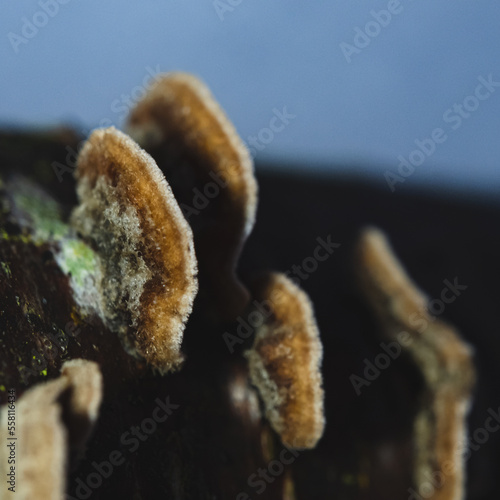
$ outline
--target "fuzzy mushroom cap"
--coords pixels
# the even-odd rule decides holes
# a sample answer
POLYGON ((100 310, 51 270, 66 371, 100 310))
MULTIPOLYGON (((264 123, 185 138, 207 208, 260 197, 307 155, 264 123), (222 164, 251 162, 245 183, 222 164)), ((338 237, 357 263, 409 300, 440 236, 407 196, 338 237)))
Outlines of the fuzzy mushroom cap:
POLYGON ((447 478, 443 485, 434 491, 433 500, 451 500, 463 498, 465 469, 462 447, 466 440, 466 420, 471 402, 471 395, 475 380, 475 373, 472 350, 451 326, 431 316, 427 311, 427 298, 411 280, 393 253, 383 233, 375 228, 367 228, 361 233, 356 252, 356 266, 360 283, 369 303, 378 317, 386 336, 397 342, 401 333, 409 335, 409 340, 402 345, 411 355, 422 375, 425 386, 420 409, 415 419, 414 430, 415 463, 414 480, 416 486, 423 484, 437 471, 447 478))
MULTIPOLYGON (((63 366, 61 376, 55 380, 37 385, 30 389, 15 403, 16 421, 15 429, 17 456, 17 467, 16 498, 23 500, 60 500, 65 495, 67 469, 70 449, 82 449, 96 420, 102 397, 102 378, 97 363, 77 359, 67 362, 63 366)), ((2 408, 2 427, 0 434, 3 443, 8 442, 7 425, 8 405, 2 408)), ((7 471, 7 456, 3 456, 8 449, 3 445, 0 454, 0 470, 5 478, 7 471)))
POLYGON ((200 285, 203 291, 206 287, 211 303, 211 309, 216 311, 219 318, 227 320, 234 319, 248 304, 249 294, 236 275, 236 266, 244 242, 254 226, 257 203, 257 187, 250 155, 235 129, 206 86, 194 76, 183 73, 171 73, 157 79, 143 98, 132 111, 128 121, 127 132, 153 156, 171 184, 177 199, 193 229, 200 268, 200 285))
POLYGON ((269 317, 257 331, 252 349, 244 353, 248 359, 252 383, 257 387, 265 405, 266 415, 275 431, 280 435, 283 444, 296 448, 314 448, 324 431, 324 420, 322 378, 320 370, 322 359, 322 346, 311 303, 307 295, 282 274, 272 273, 260 286, 256 296, 257 300, 270 311, 269 317))
POLYGON ((183 360, 180 349, 185 323, 191 312, 193 301, 197 291, 197 267, 191 230, 182 213, 167 182, 152 158, 127 136, 113 128, 94 131, 79 154, 76 172, 80 205, 72 213, 72 224, 99 255, 102 269, 100 313, 110 328, 119 333, 126 348, 130 353, 144 359, 162 372, 176 369, 183 360))

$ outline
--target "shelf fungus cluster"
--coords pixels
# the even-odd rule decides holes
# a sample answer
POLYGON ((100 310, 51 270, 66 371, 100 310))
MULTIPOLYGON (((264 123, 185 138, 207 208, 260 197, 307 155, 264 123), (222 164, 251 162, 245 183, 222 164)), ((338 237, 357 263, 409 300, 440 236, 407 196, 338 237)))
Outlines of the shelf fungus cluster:
MULTIPOLYGON (((45 248, 44 258, 53 258, 59 273, 67 278, 73 304, 68 312, 74 327, 83 322, 92 326, 93 354, 103 366, 104 386, 115 383, 100 353, 110 335, 117 336, 125 354, 117 353, 118 376, 144 376, 149 366, 158 378, 181 368, 184 358, 181 348, 184 331, 198 291, 198 266, 201 316, 210 324, 233 321, 248 308, 251 294, 236 275, 238 256, 254 224, 257 201, 257 187, 250 154, 207 88, 193 76, 176 73, 159 78, 130 115, 127 127, 130 136, 112 128, 95 130, 80 148, 75 169, 77 204, 66 217, 63 206, 25 178, 14 175, 8 177, 5 210, 9 225, 3 231, 8 241, 7 228, 16 226, 18 234, 11 240, 45 248), (206 198, 206 206, 197 203, 196 196, 206 198), (121 360, 124 355, 130 357, 125 366, 121 360)), ((321 345, 309 302, 305 294, 279 277, 273 282, 283 296, 273 312, 273 322, 265 326, 270 335, 258 332, 254 349, 248 353, 251 377, 260 392, 272 425, 287 445, 313 448, 323 432, 323 397, 320 371, 321 345), (272 344, 278 350, 265 359, 272 344)), ((43 463, 50 481, 36 493, 21 493, 22 498, 59 498, 64 485, 66 459, 61 414, 73 410, 60 407, 56 396, 74 381, 75 360, 65 363, 62 376, 50 382, 35 385, 20 399, 20 419, 29 403, 39 412, 51 411, 53 416, 44 420, 49 437, 61 441, 47 446, 45 452, 55 454, 43 463), (42 405, 40 394, 46 394, 42 405)), ((75 340, 81 351, 83 338, 70 329, 69 336, 60 327, 60 358, 67 358, 68 342, 75 340)), ((36 489, 41 473, 31 474, 32 463, 26 460, 20 465, 26 488, 36 489)), ((37 443, 22 442, 34 458, 41 456, 37 443)), ((93 383, 93 376, 80 370, 83 383, 93 383)), ((96 419, 99 391, 92 405, 92 420, 96 419)), ((86 390, 83 385, 75 387, 75 402, 86 390)), ((21 427, 27 436, 38 431, 28 429, 28 419, 21 427)), ((51 369, 62 361, 51 356, 51 369)), ((47 375, 47 368, 36 374, 36 379, 47 375)), ((97 367, 90 360, 87 369, 91 371, 97 367)))
MULTIPOLYGON (((248 284, 238 276, 238 260, 256 219, 257 187, 250 154, 206 86, 192 75, 174 73, 159 77, 131 112, 124 133, 112 128, 95 130, 80 148, 74 171, 74 181, 54 186, 29 170, 10 169, 0 182, 0 343, 0 396, 5 404, 9 388, 15 388, 19 456, 15 482, 19 499, 61 499, 67 493, 87 499, 95 488, 96 498, 113 498, 110 485, 101 496, 97 491, 105 481, 134 498, 235 498, 243 499, 253 473, 267 457, 270 471, 280 467, 278 445, 289 450, 320 448, 326 422, 322 373, 323 349, 311 302, 305 292, 283 274, 271 272, 248 284), (238 359, 238 393, 260 397, 260 406, 252 404, 252 428, 235 435, 247 410, 242 403, 237 417, 224 414, 223 391, 208 383, 232 379, 227 373, 238 359), (256 313, 255 304, 265 311, 246 348, 228 358, 223 350, 222 329, 234 327, 242 315, 256 313), (115 479, 88 480, 115 447, 130 465, 116 469, 115 479), (272 447, 253 443, 271 435, 269 426, 274 430, 272 447), (157 485, 143 471, 154 466, 157 485), (214 441, 213 428, 226 437, 214 441), (162 427, 166 412, 170 427, 162 427), (208 473, 218 467, 216 480, 208 473), (172 408, 181 407, 172 419, 172 408), (126 455, 128 442, 134 451, 126 455), (147 467, 138 462, 149 459, 147 467)), ((474 378, 471 350, 451 327, 425 313, 425 299, 395 259, 381 233, 372 229, 363 232, 355 255, 359 281, 386 334, 393 340, 403 329, 411 340, 405 346, 425 380, 420 409, 414 424, 414 487, 436 470, 447 477, 432 499, 459 500, 463 495, 464 465, 457 448, 463 436, 474 378), (409 319, 415 312, 425 317, 418 330, 409 319)), ((293 476, 288 468, 283 481, 270 481, 265 498, 294 498, 293 476)), ((0 469, 6 475, 6 433, 9 408, 2 406, 0 469)))

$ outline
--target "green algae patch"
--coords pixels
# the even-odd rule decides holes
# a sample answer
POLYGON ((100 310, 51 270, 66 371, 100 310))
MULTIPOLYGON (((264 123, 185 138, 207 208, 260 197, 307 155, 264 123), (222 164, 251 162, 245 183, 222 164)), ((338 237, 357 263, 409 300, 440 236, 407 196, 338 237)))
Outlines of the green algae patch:
POLYGON ((0 261, 0 266, 3 272, 7 277, 9 280, 12 276, 12 275, 10 267, 8 263, 2 261, 1 263, 0 261))
POLYGON ((102 302, 101 287, 103 276, 101 261, 99 257, 86 243, 76 237, 65 237, 58 241, 58 250, 55 254, 54 257, 59 266, 64 273, 69 276, 70 284, 73 291, 73 297, 79 308, 79 313, 85 315, 96 312, 101 316, 102 302))
MULTIPOLYGON (((59 203, 43 190, 25 178, 18 178, 8 183, 8 192, 10 197, 9 206, 10 217, 13 217, 22 230, 21 234, 12 235, 7 233, 4 228, 0 228, 0 239, 38 245, 49 244, 55 260, 64 274, 68 276, 70 285, 74 292, 73 296, 80 309, 80 313, 87 313, 100 310, 101 299, 99 289, 102 279, 102 269, 99 256, 84 241, 79 238, 70 224, 64 221, 64 214, 59 203)), ((0 261, 0 271, 10 277, 10 270, 6 263, 0 261)))
POLYGON ((94 251, 82 241, 77 239, 72 238, 70 239, 65 239, 60 242, 61 250, 58 260, 61 267, 66 274, 70 274, 72 279, 77 286, 83 286, 89 275, 99 267, 98 258, 94 251))
POLYGON ((16 182, 13 191, 13 197, 16 207, 26 213, 31 220, 30 228, 33 234, 33 238, 36 243, 41 243, 50 240, 56 240, 61 238, 69 233, 69 226, 62 221, 62 215, 58 203, 36 187, 27 182, 16 182))

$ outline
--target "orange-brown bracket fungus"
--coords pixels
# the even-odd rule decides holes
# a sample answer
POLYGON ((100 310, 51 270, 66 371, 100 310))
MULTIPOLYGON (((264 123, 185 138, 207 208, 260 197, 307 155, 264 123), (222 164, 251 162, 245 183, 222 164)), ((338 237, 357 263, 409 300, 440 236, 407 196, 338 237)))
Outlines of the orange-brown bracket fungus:
POLYGON ((320 368, 322 357, 322 346, 311 303, 307 295, 282 274, 272 273, 258 287, 256 298, 270 310, 270 315, 257 331, 252 348, 245 353, 249 363, 250 376, 253 384, 257 387, 265 405, 266 415, 273 428, 280 436, 283 444, 295 448, 313 448, 321 437, 324 429, 324 420, 322 379, 320 368))
MULTIPOLYGON (((14 468, 13 497, 23 500, 60 500, 65 496, 67 469, 71 451, 82 450, 97 417, 102 395, 102 380, 98 365, 93 362, 77 359, 65 363, 59 378, 45 383, 41 383, 26 391, 19 400, 10 399, 13 403, 2 406, 0 435, 2 442, 0 453, 0 469, 3 479, 14 468), (10 421, 9 416, 15 415, 10 421)), ((1 489, 7 488, 4 482, 1 489)))
POLYGON ((128 121, 127 132, 153 156, 166 176, 185 215, 193 230, 200 271, 200 290, 210 303, 211 314, 225 320, 233 320, 248 305, 249 293, 236 277, 236 264, 244 242, 251 231, 255 220, 257 201, 257 186, 253 171, 253 163, 248 151, 231 123, 206 86, 194 76, 183 73, 170 73, 156 80, 143 98, 132 111, 128 121))
POLYGON ((97 253, 102 269, 102 277, 97 285, 100 290, 99 312, 108 326, 119 334, 128 352, 143 359, 163 373, 177 368, 183 360, 180 349, 185 323, 190 313, 197 290, 196 263, 191 229, 184 218, 168 184, 152 158, 127 136, 113 128, 94 131, 79 154, 76 172, 79 205, 72 214, 72 224, 97 253))
POLYGON ((436 487, 428 498, 435 500, 460 500, 464 494, 464 459, 462 447, 466 441, 466 418, 471 402, 471 394, 475 379, 471 348, 463 341, 452 327, 430 315, 426 310, 427 300, 423 293, 415 286, 393 254, 384 235, 376 229, 368 228, 362 232, 358 245, 356 265, 362 289, 380 321, 386 336, 400 343, 409 352, 422 375, 425 386, 420 409, 414 422, 414 445, 415 449, 414 486, 418 491, 432 477, 438 476, 442 479, 440 488, 436 487))

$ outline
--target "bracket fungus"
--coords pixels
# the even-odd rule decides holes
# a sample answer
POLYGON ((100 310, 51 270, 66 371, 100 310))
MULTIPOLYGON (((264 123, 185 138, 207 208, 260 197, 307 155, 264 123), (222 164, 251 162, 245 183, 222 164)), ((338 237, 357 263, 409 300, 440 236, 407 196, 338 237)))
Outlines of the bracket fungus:
POLYGON ((76 173, 79 205, 72 214, 72 224, 100 255, 103 271, 100 285, 102 300, 100 308, 105 321, 111 329, 119 333, 127 350, 163 372, 178 368, 183 359, 180 350, 184 325, 190 313, 197 290, 196 265, 191 229, 185 220, 165 179, 152 158, 127 136, 113 128, 95 131, 83 147, 78 157, 76 173))
POLYGON ((311 303, 307 295, 283 274, 272 273, 259 286, 255 297, 270 309, 271 315, 257 330, 252 348, 244 354, 248 359, 251 380, 258 389, 265 405, 266 415, 275 431, 280 435, 283 444, 295 448, 314 448, 321 437, 324 429, 323 398, 322 379, 320 369, 323 351, 311 303))
POLYGON ((48 382, 39 384, 26 391, 18 401, 13 400, 14 429, 13 434, 8 432, 9 405, 2 407, 0 436, 3 444, 0 451, 0 469, 3 478, 12 469, 10 464, 15 463, 16 479, 14 488, 15 496, 23 500, 58 500, 65 497, 66 487, 67 467, 71 451, 82 450, 96 420, 102 397, 102 383, 101 374, 96 363, 76 359, 64 363, 59 378, 48 382), (8 456, 14 457, 14 462, 7 460, 8 456), (13 435, 17 436, 14 441, 8 438, 13 435), (11 449, 4 443, 12 445, 11 449))
POLYGON ((427 299, 411 280, 392 252, 384 235, 378 229, 368 228, 363 231, 358 242, 356 261, 360 283, 368 301, 378 317, 384 332, 390 338, 399 342, 400 333, 409 334, 408 341, 402 345, 410 354, 422 375, 424 383, 424 391, 421 397, 421 405, 414 424, 414 482, 417 487, 426 483, 436 472, 444 479, 440 488, 436 488, 430 497, 434 500, 457 500, 463 498, 465 469, 462 447, 466 440, 466 419, 471 403, 472 391, 475 381, 475 373, 472 350, 451 326, 431 316, 426 309, 427 299))
POLYGON ((153 156, 169 182, 180 205, 193 230, 199 265, 201 292, 205 292, 213 314, 224 320, 232 320, 245 308, 249 300, 248 291, 236 276, 236 264, 244 242, 254 226, 257 202, 257 187, 250 155, 235 129, 206 86, 194 76, 183 73, 170 73, 155 80, 145 96, 132 111, 128 120, 127 133, 153 156))

